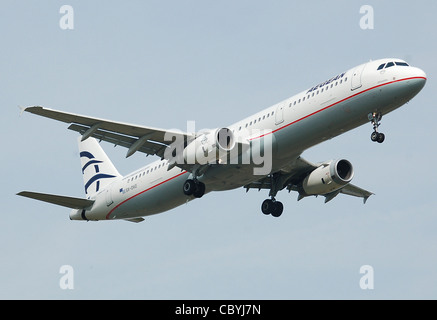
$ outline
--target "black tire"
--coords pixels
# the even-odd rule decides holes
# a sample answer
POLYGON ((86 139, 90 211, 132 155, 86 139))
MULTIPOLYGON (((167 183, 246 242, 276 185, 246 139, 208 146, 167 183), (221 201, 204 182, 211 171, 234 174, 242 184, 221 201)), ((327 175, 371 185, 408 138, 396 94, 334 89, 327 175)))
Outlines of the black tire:
POLYGON ((382 133, 378 133, 377 140, 378 143, 380 143, 384 142, 385 138, 385 135, 382 133))
POLYGON ((272 216, 276 217, 280 217, 283 212, 283 204, 281 202, 277 201, 274 204, 274 209, 272 213, 271 212, 272 216))
POLYGON ((261 211, 264 213, 262 214, 268 215, 272 213, 274 208, 274 203, 271 199, 267 199, 265 200, 264 200, 261 206, 261 211))
POLYGON ((373 132, 372 132, 371 136, 371 140, 374 142, 378 141, 378 137, 379 133, 375 131, 373 132))
POLYGON ((196 184, 193 179, 189 179, 184 182, 183 189, 184 194, 188 196, 193 195, 196 190, 196 184))
POLYGON ((197 198, 201 198, 205 193, 205 184, 201 182, 198 182, 195 186, 195 192, 194 190, 193 196, 197 198))

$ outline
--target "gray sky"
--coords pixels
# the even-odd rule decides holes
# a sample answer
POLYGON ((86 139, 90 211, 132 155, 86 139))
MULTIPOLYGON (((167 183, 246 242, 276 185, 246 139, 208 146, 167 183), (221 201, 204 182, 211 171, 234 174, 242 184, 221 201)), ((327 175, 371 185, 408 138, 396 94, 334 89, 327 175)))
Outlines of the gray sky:
MULTIPOLYGON (((437 3, 433 1, 314 1, 295 4, 291 1, 47 1, 10 1, 0 3, 0 89, 3 182, 1 186, 2 208, 0 228, 0 298, 51 299, 356 299, 437 299, 437 201, 435 195, 436 119, 434 75, 437 71, 435 35, 437 3), (367 60, 387 57, 401 58, 426 71, 429 80, 422 92, 408 104, 383 118, 381 129, 387 136, 383 145, 370 142, 371 123, 304 152, 305 158, 315 162, 339 158, 349 159, 355 167, 354 183, 375 193, 364 206, 360 199, 340 195, 332 202, 324 205, 323 198, 307 198, 297 203, 297 193, 280 192, 277 197, 286 207, 280 219, 262 215, 259 207, 269 192, 237 190, 211 194, 165 213, 150 217, 138 224, 122 221, 86 223, 69 221, 67 209, 15 196, 18 191, 28 190, 84 197, 75 132, 66 129, 65 124, 27 114, 19 117, 18 105, 40 105, 70 112, 156 127, 186 129, 186 120, 195 120, 197 129, 225 126, 263 109, 367 60), (59 9, 66 3, 74 8, 74 30, 61 30, 59 9), (62 290, 59 285, 61 265, 71 265, 74 271, 74 290, 62 290), (362 30, 360 8, 365 3, 374 8, 374 30, 362 30), (374 268, 374 290, 362 290, 359 284, 363 264, 374 268)), ((126 149, 101 143, 121 173, 126 174, 154 160, 139 153, 125 160, 126 149)))

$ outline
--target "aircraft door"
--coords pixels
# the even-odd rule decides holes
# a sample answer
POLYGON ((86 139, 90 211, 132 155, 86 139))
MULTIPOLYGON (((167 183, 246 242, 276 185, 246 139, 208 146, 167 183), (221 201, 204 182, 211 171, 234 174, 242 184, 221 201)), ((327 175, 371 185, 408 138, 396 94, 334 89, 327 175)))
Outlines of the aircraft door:
POLYGON ((106 203, 108 207, 113 204, 113 201, 111 192, 111 188, 108 188, 106 191, 106 203))
POLYGON ((362 85, 362 73, 366 65, 367 64, 363 64, 363 65, 357 67, 353 72, 351 82, 351 90, 355 90, 361 87, 362 85))
POLYGON ((277 125, 283 122, 284 120, 284 104, 281 104, 277 106, 275 113, 275 124, 277 125))

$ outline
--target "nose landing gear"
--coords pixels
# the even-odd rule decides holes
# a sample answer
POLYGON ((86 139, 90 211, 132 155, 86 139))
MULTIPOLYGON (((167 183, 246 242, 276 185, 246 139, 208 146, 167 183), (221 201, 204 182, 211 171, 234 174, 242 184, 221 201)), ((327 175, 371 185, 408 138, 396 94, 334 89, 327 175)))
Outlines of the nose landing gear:
POLYGON ((382 114, 378 112, 373 112, 368 115, 368 118, 371 122, 373 126, 374 132, 372 132, 371 136, 371 140, 374 142, 382 143, 385 139, 385 135, 382 133, 378 132, 378 129, 380 125, 380 122, 382 118, 382 114))

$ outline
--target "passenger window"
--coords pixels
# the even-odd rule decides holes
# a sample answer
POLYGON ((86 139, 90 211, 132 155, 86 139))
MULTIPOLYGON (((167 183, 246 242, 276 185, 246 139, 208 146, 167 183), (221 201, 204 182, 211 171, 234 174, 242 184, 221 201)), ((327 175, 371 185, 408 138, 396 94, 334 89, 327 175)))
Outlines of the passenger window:
POLYGON ((305 101, 305 97, 303 97, 302 101, 305 101))
POLYGON ((299 104, 301 101, 301 99, 299 99, 298 102, 299 104))
POLYGON ((381 64, 377 69, 378 70, 380 70, 384 68, 385 64, 386 63, 381 64))
POLYGON ((394 63, 393 62, 389 62, 389 64, 388 62, 385 68, 388 68, 394 66, 394 63))

